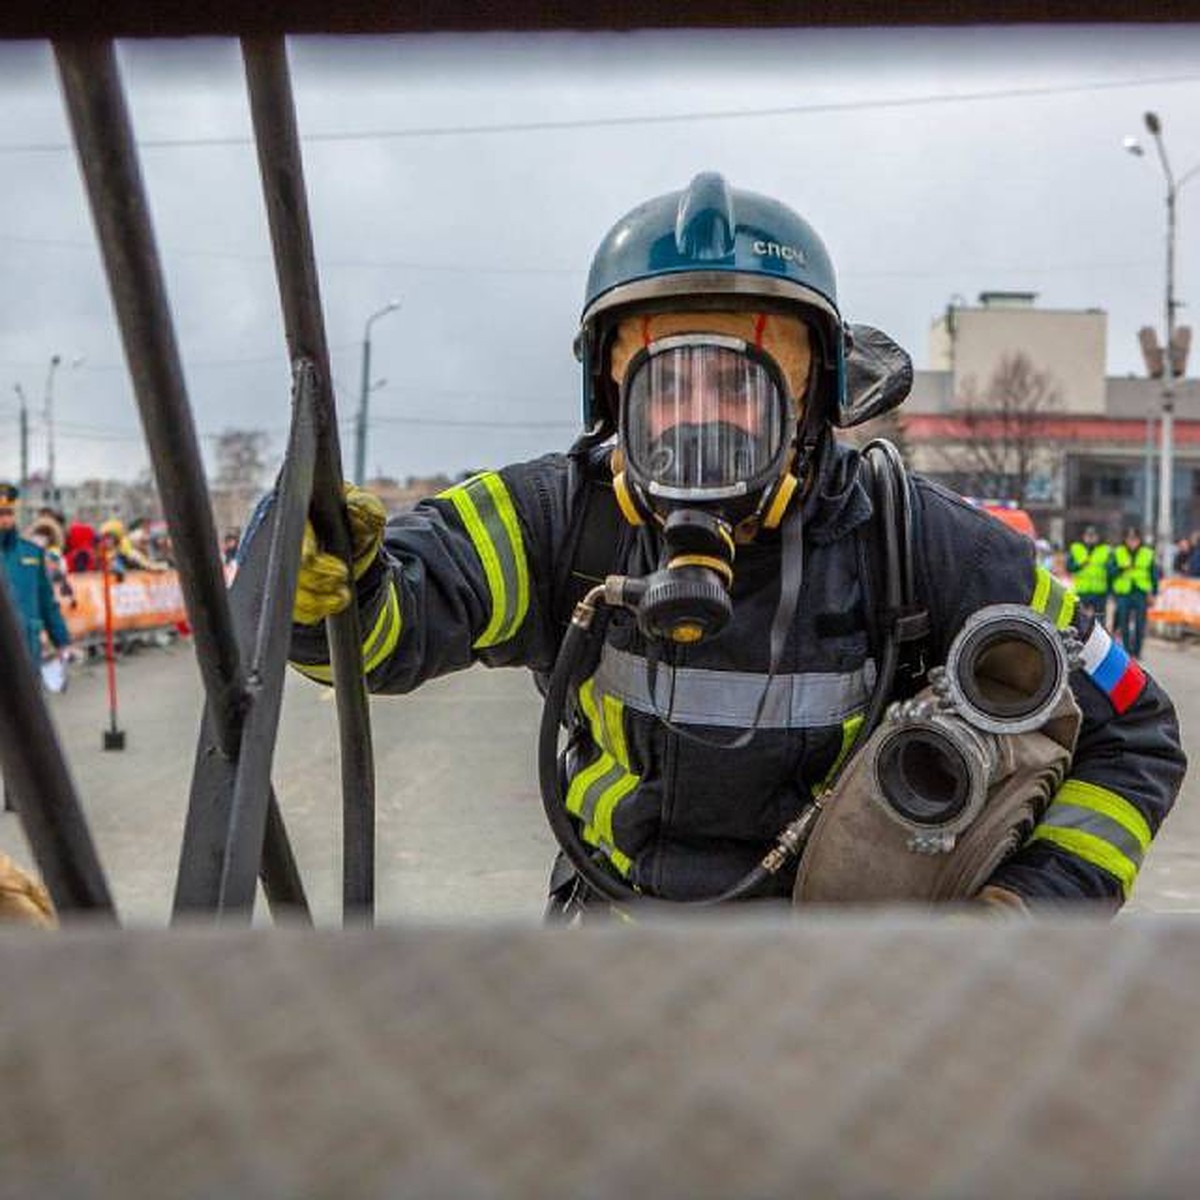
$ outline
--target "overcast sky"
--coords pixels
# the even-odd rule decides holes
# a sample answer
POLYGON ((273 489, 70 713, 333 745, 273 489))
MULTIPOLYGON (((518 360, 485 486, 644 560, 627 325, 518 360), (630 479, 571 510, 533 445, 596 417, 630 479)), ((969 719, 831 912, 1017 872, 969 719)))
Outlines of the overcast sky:
MULTIPOLYGON (((367 468, 399 476, 499 464, 567 445, 579 421, 578 374, 571 350, 590 255, 607 228, 642 199, 683 186, 698 170, 720 169, 734 185, 784 198, 820 230, 837 266, 843 315, 887 329, 925 367, 929 326, 952 298, 971 301, 988 288, 1037 291, 1040 306, 1107 310, 1109 373, 1141 372, 1136 329, 1163 322, 1165 183, 1157 158, 1124 154, 1122 136, 1142 133, 1142 112, 1157 110, 1177 176, 1200 162, 1200 27, 1070 28, 450 36, 292 41, 291 60, 346 461, 352 463, 364 319, 395 297, 403 307, 374 324, 370 444, 367 468)), ((121 44, 120 52, 196 423, 205 438, 228 426, 268 430, 278 456, 288 416, 288 369, 238 48, 232 41, 121 44)), ((17 383, 31 402, 31 470, 45 466, 44 388, 50 355, 62 355, 54 393, 58 478, 134 474, 148 463, 48 46, 11 42, 0 46, 0 476, 18 473, 17 383)), ((1200 177, 1180 193, 1177 292, 1185 302, 1200 289, 1200 177)))

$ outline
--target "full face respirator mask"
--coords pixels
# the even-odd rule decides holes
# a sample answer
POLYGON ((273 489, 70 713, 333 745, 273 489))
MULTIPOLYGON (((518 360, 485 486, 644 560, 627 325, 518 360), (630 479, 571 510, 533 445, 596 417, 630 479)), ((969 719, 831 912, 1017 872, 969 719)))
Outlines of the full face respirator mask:
POLYGON ((650 340, 628 360, 620 385, 619 442, 613 482, 624 515, 634 524, 653 523, 659 528, 661 550, 657 570, 640 582, 644 589, 637 607, 639 623, 648 637, 680 643, 695 643, 716 635, 729 621, 736 544, 762 527, 775 528, 797 485, 791 471, 796 430, 796 412, 783 371, 771 355, 743 338, 715 333, 677 333, 650 340))

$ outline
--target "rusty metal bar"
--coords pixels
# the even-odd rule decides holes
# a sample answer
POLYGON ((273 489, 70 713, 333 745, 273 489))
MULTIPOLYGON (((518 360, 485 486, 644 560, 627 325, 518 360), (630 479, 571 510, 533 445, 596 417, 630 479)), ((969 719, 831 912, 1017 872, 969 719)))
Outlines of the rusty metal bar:
MULTIPOLYGON (((195 639, 197 661, 206 692, 208 716, 201 735, 214 742, 205 752, 231 762, 237 758, 249 698, 224 579, 217 555, 218 542, 199 449, 131 125, 112 41, 55 43, 59 75, 158 488, 171 531, 184 598, 195 639)), ((272 861, 285 862, 292 858, 278 811, 269 823, 272 861)), ((214 808, 213 799, 194 778, 188 816, 214 808)), ((284 872, 267 872, 267 884, 287 878, 284 872)), ((215 902, 215 885, 204 898, 215 902)), ((215 808, 219 824, 221 804, 219 796, 215 808)))
POLYGON ((40 872, 58 911, 63 915, 89 912, 115 918, 113 901, 64 758, 27 648, 24 630, 4 572, 0 570, 0 663, 4 663, 4 712, 0 724, 0 764, 40 872))
POLYGON ((252 702, 246 719, 236 775, 218 902, 219 911, 251 917, 264 838, 272 762, 282 701, 302 536, 311 495, 316 449, 316 377, 310 362, 301 360, 296 369, 294 414, 284 468, 275 496, 266 580, 248 681, 252 702))
MULTIPOLYGON (((292 360, 310 359, 315 365, 319 432, 310 518, 321 542, 350 566, 352 562, 351 540, 342 498, 342 467, 329 360, 286 49, 282 38, 243 39, 242 48, 254 131, 273 246, 285 326, 292 360)), ((362 673, 361 634, 356 606, 326 621, 337 697, 343 797, 343 899, 345 916, 370 919, 374 909, 375 782, 367 697, 362 673)))

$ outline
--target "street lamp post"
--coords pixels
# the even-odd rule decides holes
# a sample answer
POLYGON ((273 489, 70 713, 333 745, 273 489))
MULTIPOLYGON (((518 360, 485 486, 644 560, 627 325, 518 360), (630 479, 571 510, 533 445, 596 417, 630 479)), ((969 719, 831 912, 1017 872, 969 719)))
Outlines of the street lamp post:
POLYGON ((14 383, 14 389, 19 401, 19 453, 20 457, 19 476, 19 508, 22 524, 26 521, 28 498, 27 492, 28 486, 28 407, 24 390, 20 383, 14 383))
MULTIPOLYGON (((58 502, 58 492, 56 484, 56 462, 53 393, 55 374, 63 359, 58 353, 52 355, 48 367, 44 397, 44 417, 47 433, 47 486, 50 502, 56 506, 58 502)), ((76 370, 85 360, 80 356, 71 360, 70 367, 76 370)))
POLYGON ((61 362, 61 356, 53 353, 49 363, 46 380, 44 398, 44 415, 47 431, 47 487, 51 504, 56 503, 55 468, 55 449, 53 407, 53 384, 55 373, 61 362))
MULTIPOLYGON (((1174 539, 1173 532, 1174 407, 1175 377, 1173 357, 1175 338, 1175 321, 1178 302, 1175 297, 1175 258, 1177 197, 1181 187, 1200 171, 1199 163, 1177 179, 1171 168, 1162 135, 1162 124, 1156 112, 1145 112, 1144 125, 1153 138, 1167 183, 1166 278, 1165 310, 1166 340, 1164 351, 1161 421, 1161 439, 1157 529, 1158 555, 1161 570, 1169 570, 1174 539)), ((1127 138, 1125 144, 1130 152, 1140 156, 1143 152, 1135 139, 1127 138)))
POLYGON ((371 387, 370 381, 371 327, 375 321, 400 308, 400 301, 393 299, 384 306, 371 314, 365 321, 362 350, 362 367, 359 410, 357 414, 355 433, 356 437, 354 482, 361 485, 365 480, 366 444, 368 421, 368 400, 371 387))

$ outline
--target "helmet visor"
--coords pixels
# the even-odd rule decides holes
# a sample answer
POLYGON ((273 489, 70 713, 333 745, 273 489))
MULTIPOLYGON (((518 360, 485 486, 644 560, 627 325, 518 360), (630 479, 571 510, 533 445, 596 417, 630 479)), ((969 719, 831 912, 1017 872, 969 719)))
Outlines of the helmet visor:
POLYGON ((710 335, 673 336, 651 343, 630 362, 622 390, 622 440, 629 469, 650 493, 676 499, 700 499, 742 495, 776 475, 790 440, 789 409, 781 373, 767 356, 739 339, 710 335))

